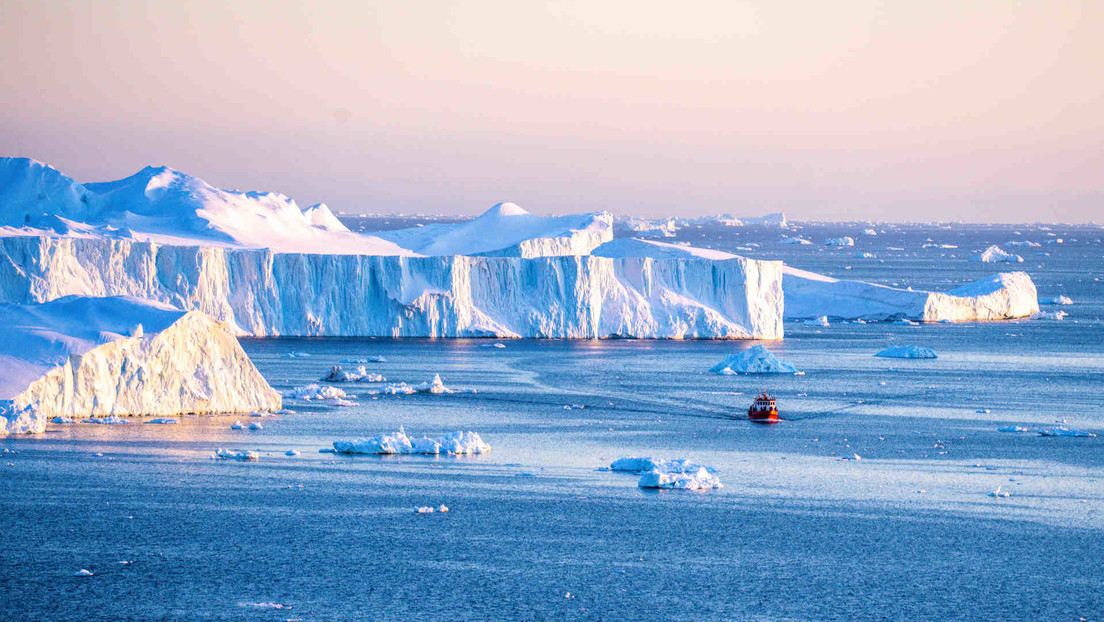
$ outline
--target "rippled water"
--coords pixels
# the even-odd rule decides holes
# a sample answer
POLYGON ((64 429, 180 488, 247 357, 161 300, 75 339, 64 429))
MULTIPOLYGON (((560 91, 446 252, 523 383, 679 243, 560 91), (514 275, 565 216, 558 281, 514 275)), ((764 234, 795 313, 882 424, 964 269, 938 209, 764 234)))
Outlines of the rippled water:
MULTIPOLYGON (((387 361, 367 365, 393 381, 424 382, 439 372, 447 385, 475 393, 370 397, 362 385, 348 385, 360 405, 339 409, 287 401, 297 413, 262 419, 263 431, 229 430, 236 417, 183 418, 179 425, 52 426, 44 437, 0 439, 0 522, 5 536, 0 577, 0 620, 338 620, 442 617, 465 619, 841 619, 1095 620, 1104 615, 1104 306, 1100 230, 1058 231, 1065 244, 1015 249, 1047 298, 1063 292, 1076 300, 1065 322, 1031 320, 963 325, 787 325, 787 340, 766 345, 805 372, 803 376, 719 377, 705 370, 749 342, 507 341, 501 350, 471 340, 245 340, 245 347, 273 386, 283 389, 313 381, 342 359, 382 355, 387 361), (494 448, 489 455, 463 458, 339 456, 317 452, 335 440, 394 431, 401 426, 414 435, 474 429, 494 448), (641 491, 632 475, 597 470, 629 454, 691 459, 716 467, 725 488, 703 493, 641 491), (743 420, 752 393, 762 387, 778 395, 785 423, 765 428, 743 420), (1059 419, 1097 438, 1057 438, 997 432, 1000 426, 1044 427, 1059 419), (935 349, 940 359, 909 361, 874 358, 884 346, 913 343, 935 349), (256 463, 209 460, 218 447, 261 451, 256 463), (416 514, 415 507, 442 504, 449 513, 416 514), (999 485, 1010 498, 989 497, 999 485), (72 577, 82 567, 96 575, 72 577)), ((994 270, 963 259, 983 246, 1012 239, 1014 229, 916 229, 874 237, 880 249, 782 248, 775 232, 760 232, 760 256, 781 256, 798 267, 907 286, 945 288, 994 270), (919 250, 920 242, 946 234, 960 249, 919 250), (875 261, 848 258, 864 249, 880 254, 875 261)), ((704 239, 720 249, 744 245, 752 230, 718 229, 704 239)), ((811 240, 857 233, 844 226, 802 230, 811 240)), ((1023 237, 1043 241, 1046 231, 1022 229, 1023 237)))

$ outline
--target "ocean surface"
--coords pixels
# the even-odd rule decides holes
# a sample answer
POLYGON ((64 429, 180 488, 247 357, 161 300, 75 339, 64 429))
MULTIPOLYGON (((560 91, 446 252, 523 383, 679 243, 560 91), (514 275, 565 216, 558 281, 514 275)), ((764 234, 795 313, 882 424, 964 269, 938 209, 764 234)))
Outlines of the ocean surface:
POLYGON ((883 323, 812 326, 787 321, 785 340, 765 345, 805 374, 719 377, 707 369, 757 342, 506 340, 502 349, 485 340, 249 339, 242 343, 269 382, 281 391, 315 381, 343 360, 383 356, 366 367, 393 382, 425 383, 438 373, 453 394, 369 395, 378 384, 344 384, 356 405, 343 407, 286 399, 287 414, 269 417, 183 417, 177 425, 51 425, 44 436, 0 439, 0 620, 358 620, 362 619, 799 620, 1101 620, 1104 613, 1104 230, 1098 227, 799 224, 797 230, 705 224, 664 239, 773 259, 816 272, 918 289, 945 290, 1003 269, 1023 269, 1033 277, 1042 300, 1068 295, 1067 319, 905 326, 883 323), (338 440, 398 431, 416 435, 476 430, 493 450, 475 457, 345 456, 319 452, 338 440), (685 458, 714 467, 725 487, 705 492, 642 490, 635 475, 601 469, 627 455, 685 458), (749 424, 745 410, 761 388, 777 396, 784 421, 772 427, 749 424), (910 344, 933 348, 935 361, 874 358, 883 347, 910 344), (991 243, 1024 257, 1023 264, 982 264, 969 259, 991 243), (1097 434, 1093 439, 997 431, 1002 427, 1046 428, 1058 425, 1097 434), (256 463, 210 459, 217 448, 258 450, 256 463), (856 247, 827 247, 825 238, 854 236, 856 247), (782 234, 808 237, 814 245, 779 244, 782 234), (230 430, 236 420, 262 423, 263 430, 230 430), (418 514, 416 507, 443 505, 450 511, 418 514))

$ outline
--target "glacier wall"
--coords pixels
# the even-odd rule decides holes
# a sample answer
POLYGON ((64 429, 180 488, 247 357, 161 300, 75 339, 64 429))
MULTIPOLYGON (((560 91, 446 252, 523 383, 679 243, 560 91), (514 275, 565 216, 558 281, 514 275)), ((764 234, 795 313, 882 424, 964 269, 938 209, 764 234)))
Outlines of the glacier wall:
POLYGON ((419 257, 275 253, 265 250, 170 246, 124 240, 35 237, 0 237, 0 302, 38 303, 69 295, 102 296, 131 295, 201 312, 231 324, 239 333, 257 336, 518 337, 571 338, 685 338, 782 339, 782 263, 739 258, 724 260, 629 258, 570 256, 532 258, 447 256, 419 257))

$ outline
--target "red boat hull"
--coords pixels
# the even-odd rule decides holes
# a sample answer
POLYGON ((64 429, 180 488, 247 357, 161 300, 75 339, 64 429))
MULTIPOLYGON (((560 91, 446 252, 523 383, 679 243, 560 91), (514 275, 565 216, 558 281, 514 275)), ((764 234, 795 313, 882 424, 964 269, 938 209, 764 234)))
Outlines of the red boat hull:
POLYGON ((767 411, 761 411, 749 410, 748 417, 751 422, 767 424, 777 423, 779 420, 779 415, 777 410, 767 411))

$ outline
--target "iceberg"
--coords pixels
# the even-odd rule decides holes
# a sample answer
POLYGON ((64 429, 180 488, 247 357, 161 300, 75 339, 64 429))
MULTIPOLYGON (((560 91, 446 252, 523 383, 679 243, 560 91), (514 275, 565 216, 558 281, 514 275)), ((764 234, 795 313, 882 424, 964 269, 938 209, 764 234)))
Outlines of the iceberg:
POLYGON ((539 257, 417 257, 275 253, 270 250, 172 246, 126 240, 9 236, 0 238, 0 255, 11 260, 0 262, 0 301, 23 303, 43 302, 67 295, 131 295, 201 312, 229 324, 241 336, 377 336, 388 337, 683 338, 780 339, 782 335, 782 263, 734 257, 723 261, 671 258, 579 256, 539 257))
POLYGON ((5 371, 0 380, 0 434, 41 433, 48 419, 56 417, 94 418, 104 422, 120 416, 153 415, 167 416, 191 413, 224 413, 280 409, 280 397, 260 375, 228 327, 199 312, 186 312, 166 305, 128 297, 95 298, 70 295, 47 303, 26 305, 0 304, 0 367, 5 371))
POLYGON ((927 359, 933 359, 938 358, 935 352, 931 349, 912 345, 907 346, 897 346, 888 348, 879 352, 874 356, 886 358, 927 359))
POLYGON ((1064 295, 1059 295, 1047 301, 1047 304, 1056 305, 1072 305, 1074 304, 1072 299, 1064 295))
POLYGON ((1000 273, 943 293, 897 288, 858 281, 842 280, 786 266, 784 270, 783 287, 785 298, 785 317, 789 319, 811 318, 824 315, 837 318, 875 320, 905 319, 926 322, 960 322, 1028 317, 1038 311, 1037 291, 1029 275, 1023 272, 1000 273))
POLYGON ((514 203, 499 203, 474 220, 455 224, 431 224, 419 227, 379 232, 374 234, 382 239, 394 242, 397 246, 423 256, 480 255, 530 258, 569 255, 587 255, 596 247, 613 239, 613 219, 611 214, 603 212, 555 217, 544 217, 531 214, 514 203))
POLYGON ((283 397, 307 401, 318 400, 342 400, 350 396, 340 388, 329 386, 323 386, 316 384, 310 384, 301 386, 282 392, 283 397))
POLYGON ((850 247, 855 245, 854 239, 848 236, 843 236, 845 237, 831 238, 826 240, 825 244, 829 246, 846 246, 850 247))
POLYGON ((703 467, 695 472, 689 473, 668 473, 656 470, 642 474, 637 486, 646 489, 675 489, 700 491, 724 487, 718 477, 703 467))
POLYGON ((434 378, 430 381, 415 385, 411 385, 404 382, 389 384, 376 391, 369 391, 368 394, 373 395, 409 395, 418 393, 447 394, 456 392, 456 390, 446 387, 438 374, 435 374, 434 378))
POLYGON ((1063 426, 1059 426, 1051 428, 1043 428, 1036 431, 1040 436, 1060 437, 1096 438, 1096 434, 1081 430, 1073 429, 1063 426))
POLYGON ((711 372, 721 375, 779 373, 795 374, 799 372, 794 366, 787 362, 777 359, 764 345, 756 345, 741 353, 728 356, 720 363, 711 368, 711 372))
POLYGON ((367 438, 334 441, 333 448, 336 453, 351 454, 412 454, 435 455, 443 454, 456 455, 474 455, 490 452, 490 446, 485 443, 477 433, 468 431, 459 431, 436 438, 423 437, 418 439, 408 436, 402 428, 398 432, 367 438))
POLYGON ((1021 263, 1025 260, 1020 256, 1008 253, 995 245, 992 245, 975 257, 974 261, 989 263, 1021 263))
POLYGON ((228 450, 219 448, 214 452, 213 457, 217 459, 226 459, 242 461, 254 461, 259 460, 259 454, 257 451, 249 450, 228 450))
POLYGON ((642 473, 656 470, 668 473, 695 473, 703 467, 712 472, 712 469, 685 459, 660 459, 649 457, 629 457, 615 460, 610 465, 609 469, 613 471, 642 473))

